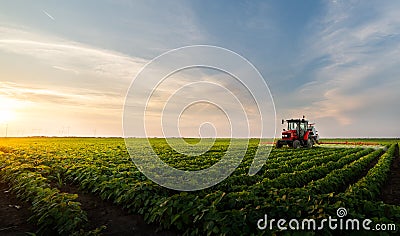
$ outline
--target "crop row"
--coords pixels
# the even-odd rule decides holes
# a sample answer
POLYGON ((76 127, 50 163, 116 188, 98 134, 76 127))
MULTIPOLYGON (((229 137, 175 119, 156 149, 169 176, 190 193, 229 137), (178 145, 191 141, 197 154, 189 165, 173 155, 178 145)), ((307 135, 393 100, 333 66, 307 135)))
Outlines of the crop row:
POLYGON ((374 200, 380 193, 381 188, 385 182, 390 171, 391 164, 393 160, 396 148, 399 148, 395 145, 391 145, 387 151, 387 152, 382 155, 378 162, 374 167, 370 169, 366 176, 362 178, 357 182, 353 185, 349 186, 346 192, 346 197, 350 197, 360 199, 370 200, 374 200))
POLYGON ((308 182, 319 179, 325 176, 332 171, 336 169, 340 169, 347 164, 357 160, 361 157, 366 155, 372 151, 371 149, 366 149, 357 153, 348 155, 343 157, 336 161, 330 161, 319 166, 314 166, 309 169, 299 171, 295 171, 290 173, 283 173, 278 177, 272 180, 268 179, 264 179, 262 182, 264 187, 267 188, 271 187, 276 188, 290 188, 301 187, 307 184, 308 182))
POLYGON ((43 176, 48 174, 50 171, 48 166, 39 164, 35 165, 24 160, 24 159, 33 157, 25 155, 19 156, 13 153, 0 153, 0 162, 1 160, 0 175, 1 179, 10 185, 12 191, 21 199, 32 203, 31 211, 33 212, 33 216, 29 219, 37 223, 39 227, 38 233, 48 234, 53 230, 62 235, 67 235, 79 232, 81 228, 87 221, 86 213, 80 208, 80 203, 76 201, 77 195, 75 194, 63 193, 49 184, 49 180, 43 176))
MULTIPOLYGON (((285 162, 280 163, 280 168, 270 170, 268 163, 266 166, 266 170, 261 174, 254 176, 250 176, 246 174, 238 174, 234 173, 234 175, 220 183, 217 189, 230 192, 231 191, 239 191, 242 189, 250 188, 259 186, 264 183, 265 185, 261 186, 261 188, 272 188, 270 187, 280 188, 291 187, 286 185, 291 185, 300 187, 311 180, 328 173, 330 169, 336 168, 338 165, 342 165, 350 161, 354 160, 370 151, 371 150, 356 149, 354 150, 343 150, 342 152, 336 153, 326 156, 320 156, 309 155, 306 157, 299 157, 303 161, 301 164, 297 163, 298 157, 293 157, 293 160, 289 160, 285 162), (295 182, 286 181, 293 178, 297 178, 295 182), (343 159, 339 162, 334 162, 340 159, 343 159), (354 153, 358 151, 358 156, 354 153), (313 176, 312 173, 316 173, 313 176), (326 168, 326 166, 330 167, 326 168)), ((320 153, 315 155, 321 155, 320 153)))

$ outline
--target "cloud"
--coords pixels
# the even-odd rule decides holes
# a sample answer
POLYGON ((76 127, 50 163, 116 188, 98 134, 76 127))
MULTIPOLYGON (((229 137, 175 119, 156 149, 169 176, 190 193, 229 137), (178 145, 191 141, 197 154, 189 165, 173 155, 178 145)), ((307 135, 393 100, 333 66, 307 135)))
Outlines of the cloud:
POLYGON ((144 59, 136 57, 132 57, 116 52, 104 49, 97 48, 84 44, 63 39, 48 35, 35 33, 30 31, 1 26, 0 29, 0 50, 4 51, 33 57, 42 61, 52 67, 70 72, 109 77, 126 80, 131 80, 137 71, 148 61, 144 59))
POLYGON ((81 88, 71 88, 49 87, 50 86, 43 87, 20 84, 8 82, 0 82, 0 93, 21 103, 24 102, 31 105, 37 104, 49 106, 49 105, 53 105, 66 108, 69 107, 74 109, 78 108, 93 109, 99 108, 103 109, 122 109, 122 99, 119 93, 105 92, 81 88))
POLYGON ((60 66, 52 66, 53 68, 64 71, 72 72, 76 74, 79 74, 79 71, 72 69, 67 68, 60 66))
MULTIPOLYGON (((381 117, 382 108, 390 114, 393 101, 392 96, 399 101, 398 69, 400 65, 400 17, 400 5, 397 1, 381 2, 332 1, 327 3, 326 10, 309 26, 315 30, 307 37, 303 59, 297 66, 310 68, 311 80, 298 88, 287 101, 300 106, 288 108, 284 112, 292 114, 301 111, 313 117, 334 119, 340 125, 344 126, 357 123, 361 118, 359 114, 368 113, 372 119, 381 117)), ((371 129, 370 134, 379 131, 371 129)))
MULTIPOLYGON (((0 31, 0 51, 19 55, 25 58, 32 58, 35 62, 39 61, 44 68, 41 74, 33 73, 28 77, 16 71, 12 76, 7 76, 0 84, 0 90, 2 94, 7 94, 8 97, 19 100, 49 106, 49 104, 77 109, 81 107, 94 110, 99 109, 122 109, 125 92, 134 76, 147 61, 143 59, 126 55, 112 51, 93 47, 88 45, 66 40, 49 35, 35 33, 25 29, 7 27, 1 26, 0 31)), ((24 65, 29 71, 30 65, 24 65)))
MULTIPOLYGON (((184 121, 179 124, 179 127, 184 129, 183 134, 187 136, 198 136, 198 126, 207 121, 211 122, 215 126, 218 131, 218 135, 225 136, 229 136, 230 128, 232 124, 236 125, 234 136, 239 137, 246 137, 249 135, 253 137, 260 137, 262 123, 259 109, 265 109, 265 107, 258 107, 251 95, 241 83, 229 75, 213 69, 197 68, 190 68, 192 69, 183 70, 168 77, 161 83, 159 84, 146 105, 146 111, 145 115, 147 126, 149 136, 157 136, 162 135, 162 129, 172 129, 177 128, 179 117, 181 114, 184 121), (161 121, 163 121, 165 126, 161 126, 161 121), (249 124, 249 130, 246 129, 249 124)), ((140 128, 138 124, 142 124, 140 111, 144 110, 146 100, 142 100, 141 104, 137 103, 140 98, 138 93, 134 93, 129 99, 128 114, 127 119, 135 125, 132 130, 140 128)), ((135 134, 129 134, 134 136, 141 131, 135 130, 135 134)), ((269 105, 264 102, 258 106, 269 105)), ((177 131, 171 136, 178 136, 177 131)))

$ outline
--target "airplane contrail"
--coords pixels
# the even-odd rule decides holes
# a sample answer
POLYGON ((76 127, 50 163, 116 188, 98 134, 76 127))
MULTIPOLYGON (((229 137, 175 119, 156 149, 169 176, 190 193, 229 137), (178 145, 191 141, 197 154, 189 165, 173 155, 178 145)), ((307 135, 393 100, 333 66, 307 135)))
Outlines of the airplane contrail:
POLYGON ((49 14, 49 13, 44 10, 42 10, 44 14, 45 13, 50 19, 55 20, 55 18, 49 14))

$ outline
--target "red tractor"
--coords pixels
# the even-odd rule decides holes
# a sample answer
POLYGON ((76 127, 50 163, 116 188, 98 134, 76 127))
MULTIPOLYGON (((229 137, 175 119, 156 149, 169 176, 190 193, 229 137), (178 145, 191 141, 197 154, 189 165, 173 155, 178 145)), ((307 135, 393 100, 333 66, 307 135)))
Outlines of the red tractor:
MULTIPOLYGON (((298 148, 303 147, 312 148, 315 143, 318 143, 319 137, 315 128, 314 123, 308 123, 310 122, 303 117, 302 119, 291 119, 286 121, 288 125, 287 130, 283 129, 282 135, 282 139, 276 142, 276 148, 280 148, 284 145, 288 145, 289 147, 298 148)), ((285 120, 282 120, 282 124, 284 124, 285 120)))

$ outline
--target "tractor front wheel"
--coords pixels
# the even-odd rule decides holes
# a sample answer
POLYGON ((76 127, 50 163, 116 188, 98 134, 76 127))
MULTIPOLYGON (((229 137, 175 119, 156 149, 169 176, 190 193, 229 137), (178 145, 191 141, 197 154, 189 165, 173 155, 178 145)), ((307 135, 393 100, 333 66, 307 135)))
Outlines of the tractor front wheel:
POLYGON ((298 147, 299 149, 301 145, 299 140, 295 140, 293 143, 293 148, 297 149, 298 147))
POLYGON ((280 141, 279 139, 276 143, 276 148, 281 148, 283 145, 280 141))

